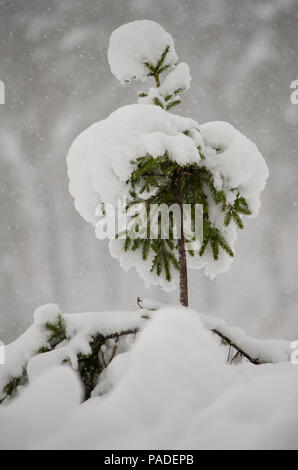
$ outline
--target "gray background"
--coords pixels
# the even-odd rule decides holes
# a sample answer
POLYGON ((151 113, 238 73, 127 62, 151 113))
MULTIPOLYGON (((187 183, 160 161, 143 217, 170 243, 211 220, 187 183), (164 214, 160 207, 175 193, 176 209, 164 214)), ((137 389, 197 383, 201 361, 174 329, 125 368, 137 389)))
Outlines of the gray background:
POLYGON ((271 175, 262 199, 263 203, 259 217, 248 222, 236 245, 237 256, 229 272, 211 281, 199 271, 190 271, 190 304, 206 314, 221 316, 257 337, 273 337, 298 338, 297 291, 298 271, 298 219, 297 106, 290 103, 290 83, 298 78, 297 55, 298 0, 261 1, 227 0, 182 1, 172 0, 145 1, 141 0, 26 0, 0 1, 0 79, 6 83, 6 104, 0 106, 1 223, 0 228, 0 338, 7 342, 18 336, 31 323, 34 307, 51 301, 58 303, 64 311, 79 311, 134 308, 136 296, 145 296, 175 303, 179 293, 164 294, 158 287, 147 290, 135 271, 124 272, 107 251, 107 243, 96 240, 93 229, 75 211, 69 194, 65 158, 70 145, 76 135, 93 122, 104 118, 117 107, 136 101, 136 91, 143 86, 138 83, 124 88, 110 73, 106 55, 109 37, 114 29, 124 23, 137 19, 151 19, 157 21, 174 37, 179 57, 191 66, 192 86, 178 112, 192 117, 201 122, 212 120, 227 120, 255 141, 267 160, 271 175))

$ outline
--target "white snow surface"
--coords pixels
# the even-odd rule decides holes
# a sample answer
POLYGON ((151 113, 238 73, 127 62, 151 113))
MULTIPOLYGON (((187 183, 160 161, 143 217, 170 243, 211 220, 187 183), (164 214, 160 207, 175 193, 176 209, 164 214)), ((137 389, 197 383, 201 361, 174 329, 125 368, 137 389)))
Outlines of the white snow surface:
POLYGON ((50 369, 38 380, 24 390, 20 398, 11 402, 9 406, 2 405, 0 411, 0 449, 13 449, 25 448, 33 443, 45 439, 59 431, 76 411, 78 409, 82 396, 82 388, 79 380, 74 372, 68 366, 62 366, 50 369))
POLYGON ((74 372, 66 367, 53 368, 39 376, 21 395, 10 404, 0 408, 0 448, 67 449, 134 449, 138 448, 173 449, 242 449, 286 449, 297 448, 298 440, 296 431, 298 422, 297 400, 298 386, 297 367, 289 362, 256 366, 247 363, 231 366, 226 364, 226 349, 219 347, 216 337, 205 329, 197 312, 179 307, 162 307, 146 324, 129 353, 118 356, 117 361, 106 370, 105 389, 100 390, 104 395, 92 398, 80 406, 81 387, 74 372))
POLYGON ((172 36, 163 29, 158 23, 148 20, 142 20, 125 24, 114 30, 110 37, 108 52, 108 59, 112 73, 123 83, 129 83, 133 80, 138 79, 145 81, 148 77, 149 69, 143 64, 148 63, 154 67, 157 65, 163 53, 168 46, 170 47, 165 60, 164 65, 174 66, 178 58, 174 46, 174 42, 172 36))

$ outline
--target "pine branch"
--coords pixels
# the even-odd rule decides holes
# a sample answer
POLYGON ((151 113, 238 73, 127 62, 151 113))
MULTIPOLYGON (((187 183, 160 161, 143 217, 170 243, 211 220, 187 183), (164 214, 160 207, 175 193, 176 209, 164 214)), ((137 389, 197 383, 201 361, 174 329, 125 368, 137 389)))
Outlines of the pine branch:
POLYGON ((158 97, 154 97, 153 102, 154 104, 162 108, 163 109, 164 109, 164 105, 163 104, 158 97))
POLYGON ((164 52, 163 52, 161 57, 155 68, 160 74, 161 67, 163 66, 166 56, 168 53, 170 49, 170 48, 169 44, 165 49, 164 52))
POLYGON ((176 100, 172 102, 168 105, 167 105, 166 109, 167 111, 180 104, 181 104, 181 100, 176 100))
POLYGON ((50 323, 52 322, 46 322, 44 326, 44 328, 48 330, 51 333, 48 339, 48 343, 49 343, 52 349, 66 338, 66 329, 65 322, 63 316, 59 313, 57 317, 57 318, 56 322, 50 323))
MULTIPOLYGON (((237 352, 240 355, 244 357, 248 360, 253 364, 258 365, 266 363, 265 361, 261 361, 257 358, 252 357, 249 353, 245 351, 232 341, 224 334, 217 329, 212 329, 211 331, 218 336, 224 341, 224 344, 234 348, 237 352)), ((236 355, 235 355, 233 359, 231 360, 233 361, 236 355)))
POLYGON ((124 330, 119 332, 112 333, 108 335, 103 336, 104 340, 106 341, 106 340, 115 338, 124 336, 133 334, 135 335, 140 331, 138 327, 137 327, 133 329, 124 330))
MULTIPOLYGON (((252 357, 248 352, 241 348, 233 341, 223 333, 217 328, 215 328, 210 331, 220 337, 224 344, 225 345, 230 347, 228 348, 233 348, 237 351, 233 358, 231 359, 231 363, 232 362, 241 355, 243 357, 244 357, 250 362, 255 365, 259 365, 267 363, 269 363, 269 361, 262 361, 257 358, 252 357)), ((140 308, 144 308, 142 305, 142 301, 138 296, 137 300, 137 304, 140 308)))

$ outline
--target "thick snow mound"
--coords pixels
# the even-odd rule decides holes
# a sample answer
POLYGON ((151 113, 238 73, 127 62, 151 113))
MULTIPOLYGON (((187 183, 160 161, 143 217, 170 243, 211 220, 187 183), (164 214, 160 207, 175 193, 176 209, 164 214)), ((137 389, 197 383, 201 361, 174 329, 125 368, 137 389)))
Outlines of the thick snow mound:
POLYGON ((234 369, 238 374, 237 381, 220 399, 213 402, 200 413, 195 413, 194 419, 180 440, 175 443, 175 448, 224 449, 254 449, 258 450, 267 449, 278 450, 297 449, 298 445, 297 429, 298 421, 298 414, 296 405, 298 388, 298 377, 296 367, 289 363, 284 364, 256 366, 243 365, 234 369))
POLYGON ((200 157, 197 147, 201 142, 197 123, 191 119, 168 113, 157 106, 136 104, 122 107, 115 111, 106 119, 96 123, 83 132, 76 138, 69 151, 67 160, 70 183, 69 188, 75 200, 75 207, 84 219, 94 224, 97 219, 95 215, 96 209, 100 202, 116 206, 118 196, 125 194, 127 187, 124 183, 129 177, 133 167, 130 161, 148 153, 155 157, 163 155, 167 150, 170 157, 181 164, 198 161, 200 157), (192 139, 182 133, 186 130, 193 130, 192 139))
POLYGON ((0 410, 0 447, 3 449, 18 448, 23 448, 58 431, 78 406, 80 404, 82 393, 80 382, 74 372, 68 366, 60 366, 62 367, 52 369, 43 375, 24 391, 21 396, 14 401, 8 406, 2 406, 0 410))
POLYGON ((256 366, 246 363, 230 366, 226 362, 226 348, 220 348, 217 340, 202 324, 198 313, 189 309, 171 307, 155 312, 152 319, 148 321, 130 352, 116 357, 107 369, 104 381, 96 392, 106 394, 89 400, 79 406, 81 388, 74 373, 67 367, 55 368, 38 378, 12 403, 0 409, 0 448, 67 449, 135 449, 139 448, 174 449, 242 449, 296 449, 298 444, 297 434, 298 414, 297 409, 298 377, 296 367, 289 362, 256 366))
POLYGON ((110 39, 108 53, 108 59, 112 73, 123 83, 128 83, 135 79, 140 79, 143 81, 147 79, 149 70, 144 63, 148 63, 154 67, 157 65, 163 53, 167 47, 170 47, 163 65, 174 66, 178 58, 174 46, 174 42, 172 36, 163 29, 158 23, 148 20, 141 21, 135 21, 121 26, 112 33, 110 39))
POLYGON ((120 370, 117 381, 113 370, 113 381, 118 383, 109 395, 91 400, 75 415, 65 430, 43 446, 54 448, 58 447, 83 448, 90 447, 103 448, 144 447, 167 445, 178 437, 186 423, 192 419, 194 409, 203 409, 211 399, 215 399, 228 387, 231 379, 231 368, 226 365, 225 358, 211 334, 203 328, 197 312, 182 308, 166 308, 157 313, 141 333, 130 355, 128 366, 124 377, 120 370), (89 429, 92 442, 82 442, 79 429, 89 429), (110 416, 119 416, 115 421, 110 416))

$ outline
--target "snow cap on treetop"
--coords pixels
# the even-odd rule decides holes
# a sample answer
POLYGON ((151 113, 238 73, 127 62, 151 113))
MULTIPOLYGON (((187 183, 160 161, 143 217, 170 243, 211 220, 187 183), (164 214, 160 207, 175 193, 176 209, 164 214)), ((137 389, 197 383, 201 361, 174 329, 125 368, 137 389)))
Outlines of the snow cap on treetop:
POLYGON ((108 59, 112 73, 115 75, 117 79, 123 83, 129 83, 133 80, 139 79, 145 81, 148 77, 149 70, 145 64, 147 63, 154 67, 156 67, 164 51, 169 48, 163 65, 174 66, 178 59, 174 46, 174 42, 172 36, 163 29, 158 23, 148 20, 136 21, 125 24, 113 31, 110 38, 108 53, 108 59))
POLYGON ((61 311, 60 307, 58 305, 51 303, 47 303, 49 304, 43 305, 35 309, 34 314, 34 323, 37 325, 43 325, 48 322, 53 322, 57 321, 58 316, 61 311))
MULTIPOLYGON (((139 92, 139 104, 130 105, 119 108, 107 118, 92 125, 76 138, 69 151, 67 159, 70 191, 74 198, 76 210, 89 222, 96 226, 96 235, 100 238, 97 223, 109 220, 110 215, 102 213, 102 206, 112 205, 115 209, 119 197, 130 198, 130 206, 137 206, 139 192, 146 201, 158 194, 151 191, 161 191, 161 202, 165 196, 163 189, 167 192, 167 202, 176 200, 171 193, 175 172, 173 164, 170 174, 147 174, 146 177, 153 177, 154 183, 139 184, 144 175, 140 173, 136 192, 136 184, 132 185, 132 177, 141 159, 146 163, 165 158, 182 168, 188 166, 189 171, 184 171, 185 175, 194 174, 190 182, 192 189, 185 194, 184 201, 190 201, 190 193, 194 194, 197 201, 205 201, 207 216, 203 222, 204 239, 199 253, 187 253, 189 267, 196 269, 204 269, 205 274, 213 278, 218 274, 228 270, 232 262, 234 253, 233 249, 237 236, 237 230, 244 227, 242 220, 243 216, 257 216, 260 205, 260 195, 264 188, 268 175, 268 169, 264 159, 254 143, 227 122, 211 122, 200 125, 191 119, 167 112, 175 105, 180 104, 180 94, 189 88, 191 79, 188 65, 183 62, 177 65, 177 58, 172 37, 155 22, 145 20, 132 22, 117 29, 111 35, 108 56, 112 72, 122 82, 154 76, 156 85, 147 92, 139 92), (159 75, 169 67, 173 67, 164 80, 160 81, 159 75), (171 183, 162 188, 163 184, 156 177, 170 178, 171 183)), ((127 249, 132 238, 126 236, 127 245, 123 244, 123 239, 110 237, 109 247, 111 255, 119 260, 122 267, 127 270, 133 265, 145 281, 152 284, 159 284, 167 290, 173 290, 179 283, 178 269, 163 277, 153 270, 158 250, 151 249, 140 256, 141 243, 132 245, 136 249, 127 249)))

